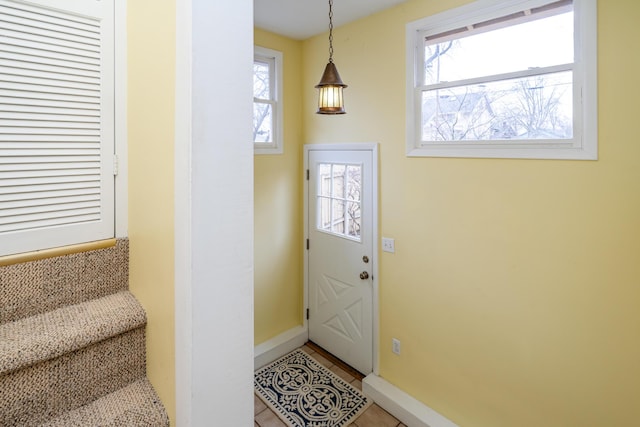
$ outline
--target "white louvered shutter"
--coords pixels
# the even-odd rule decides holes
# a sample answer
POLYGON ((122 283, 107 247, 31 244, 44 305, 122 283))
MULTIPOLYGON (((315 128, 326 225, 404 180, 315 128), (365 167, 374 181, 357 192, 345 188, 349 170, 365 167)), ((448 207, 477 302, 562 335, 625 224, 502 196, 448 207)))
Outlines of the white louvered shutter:
POLYGON ((0 255, 5 255, 114 237, 114 187, 113 164, 114 142, 114 95, 113 0, 61 0, 17 1, 0 0, 0 255))

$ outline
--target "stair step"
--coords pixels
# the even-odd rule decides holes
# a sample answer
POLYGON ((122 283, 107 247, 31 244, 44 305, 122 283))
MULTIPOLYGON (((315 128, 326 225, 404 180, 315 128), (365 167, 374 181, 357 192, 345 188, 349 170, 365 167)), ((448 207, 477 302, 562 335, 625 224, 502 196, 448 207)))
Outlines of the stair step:
POLYGON ((20 263, 0 267, 0 324, 25 318, 40 313, 54 310, 67 305, 79 303, 129 289, 128 288, 129 243, 127 238, 117 240, 116 245, 112 247, 20 263))
POLYGON ((121 389, 100 398, 87 405, 61 415, 45 423, 40 427, 100 426, 107 427, 169 427, 169 418, 159 398, 147 378, 142 378, 121 389))
POLYGON ((21 427, 38 425, 64 413, 86 405, 135 381, 145 377, 145 338, 144 327, 140 327, 70 353, 29 366, 0 376, 0 427, 21 427))
POLYGON ((103 426, 108 427, 169 426, 168 416, 146 376, 145 328, 146 316, 142 307, 128 290, 128 239, 119 239, 114 247, 56 257, 0 267, 0 427, 73 426, 103 426))
POLYGON ((0 375, 77 350, 133 329, 146 325, 146 316, 142 307, 130 292, 124 291, 115 294, 48 312, 0 325, 0 375))

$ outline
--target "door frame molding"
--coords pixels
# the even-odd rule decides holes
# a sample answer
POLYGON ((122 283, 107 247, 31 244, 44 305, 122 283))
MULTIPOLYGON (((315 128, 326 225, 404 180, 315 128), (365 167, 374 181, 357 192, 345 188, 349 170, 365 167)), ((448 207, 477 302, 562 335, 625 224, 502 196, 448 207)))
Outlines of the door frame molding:
POLYGON ((373 258, 371 269, 373 277, 372 284, 372 355, 373 373, 379 376, 379 297, 378 246, 378 214, 379 210, 378 191, 379 186, 378 177, 379 162, 378 157, 378 143, 329 143, 327 144, 305 144, 303 148, 303 170, 304 190, 303 203, 304 211, 303 215, 304 233, 303 249, 304 269, 303 305, 302 309, 303 315, 303 324, 308 336, 309 328, 308 321, 306 317, 306 310, 308 306, 309 285, 308 281, 309 265, 309 253, 306 247, 306 240, 309 235, 309 214, 308 210, 309 196, 308 182, 306 174, 309 169, 309 151, 369 151, 372 156, 372 205, 373 209, 372 216, 372 250, 373 258))

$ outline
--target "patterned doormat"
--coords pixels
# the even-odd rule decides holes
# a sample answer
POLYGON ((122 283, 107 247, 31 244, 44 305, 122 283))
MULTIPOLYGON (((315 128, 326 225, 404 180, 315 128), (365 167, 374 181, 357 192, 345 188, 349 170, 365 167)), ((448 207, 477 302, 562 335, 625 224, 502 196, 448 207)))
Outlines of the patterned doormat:
POLYGON ((347 425, 355 420, 370 404, 370 400, 358 390, 321 365, 303 351, 298 349, 255 372, 254 381, 255 389, 258 395, 289 427, 339 427, 347 425))

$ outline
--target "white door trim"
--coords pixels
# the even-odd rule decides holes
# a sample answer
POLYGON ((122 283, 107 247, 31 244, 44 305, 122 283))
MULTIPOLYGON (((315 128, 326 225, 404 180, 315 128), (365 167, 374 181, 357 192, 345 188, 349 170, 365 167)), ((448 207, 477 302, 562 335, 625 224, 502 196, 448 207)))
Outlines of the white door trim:
MULTIPOLYGON (((372 314, 373 346, 372 350, 373 370, 374 374, 379 375, 379 344, 378 340, 379 334, 379 287, 378 260, 379 256, 378 249, 378 213, 379 209, 378 198, 378 143, 341 143, 337 144, 304 144, 303 161, 303 178, 306 182, 307 176, 309 151, 370 151, 372 156, 372 183, 374 187, 372 193, 372 204, 373 208, 372 217, 372 224, 373 232, 372 239, 373 261, 371 267, 373 275, 372 314)), ((306 240, 309 236, 308 209, 309 196, 308 191, 308 185, 304 185, 304 196, 303 200, 304 210, 304 240, 303 245, 304 257, 304 273, 303 313, 306 313, 309 303, 309 286, 308 279, 309 267, 308 252, 306 248, 306 240)), ((303 318, 303 327, 308 331, 308 321, 305 314, 303 318)))

